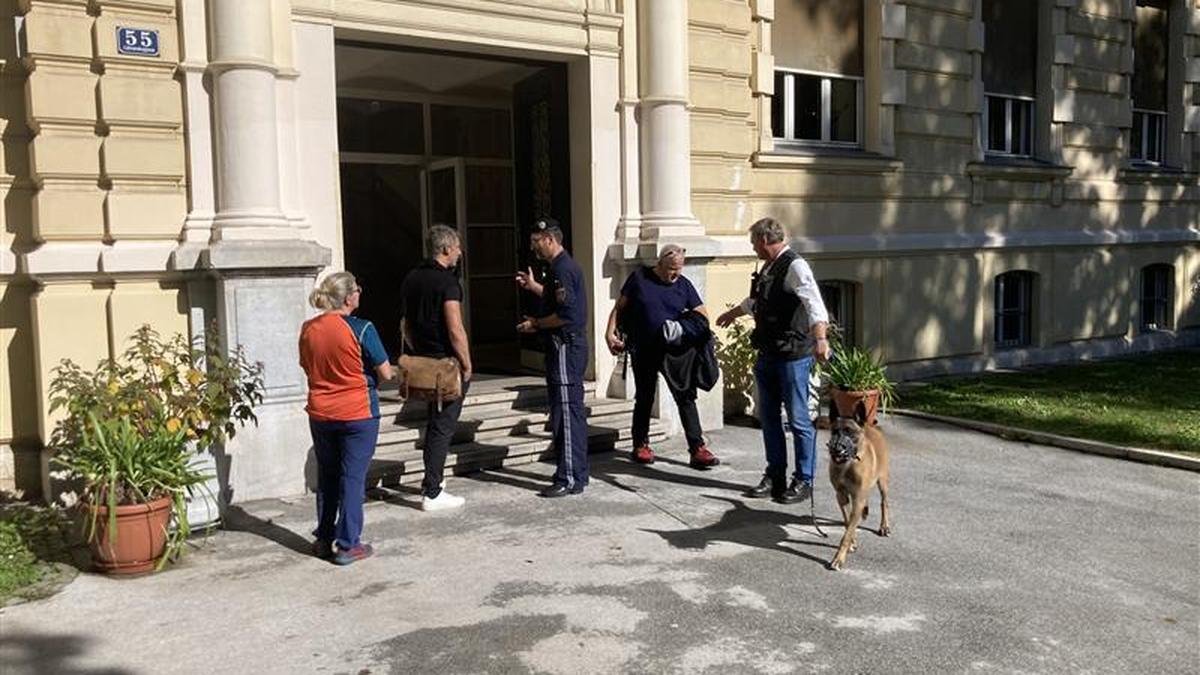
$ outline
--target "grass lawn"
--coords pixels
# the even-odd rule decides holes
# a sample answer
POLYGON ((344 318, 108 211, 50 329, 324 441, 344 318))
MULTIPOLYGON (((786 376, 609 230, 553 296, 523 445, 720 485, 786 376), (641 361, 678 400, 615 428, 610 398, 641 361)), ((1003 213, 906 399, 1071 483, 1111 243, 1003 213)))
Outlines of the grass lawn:
POLYGON ((935 380, 924 386, 902 391, 898 407, 1117 444, 1184 453, 1200 457, 1200 350, 1188 350, 1014 372, 992 373, 935 380))

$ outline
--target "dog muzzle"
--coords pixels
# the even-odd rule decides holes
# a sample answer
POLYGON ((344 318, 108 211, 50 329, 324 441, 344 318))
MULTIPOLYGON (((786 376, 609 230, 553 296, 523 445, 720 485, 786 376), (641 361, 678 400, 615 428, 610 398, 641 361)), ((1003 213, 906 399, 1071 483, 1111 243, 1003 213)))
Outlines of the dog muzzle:
POLYGON ((834 463, 840 464, 857 459, 858 445, 854 436, 850 434, 840 433, 832 436, 827 446, 830 453, 831 459, 834 463))

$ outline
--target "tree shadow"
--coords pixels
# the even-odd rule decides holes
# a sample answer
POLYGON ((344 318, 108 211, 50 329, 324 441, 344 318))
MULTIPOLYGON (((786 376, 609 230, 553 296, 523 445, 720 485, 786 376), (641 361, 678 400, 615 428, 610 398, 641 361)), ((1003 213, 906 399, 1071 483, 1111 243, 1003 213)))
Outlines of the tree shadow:
POLYGON ((829 561, 804 550, 796 546, 835 549, 837 545, 820 540, 807 541, 791 538, 787 528, 793 526, 841 525, 841 522, 820 518, 815 519, 810 515, 794 515, 783 511, 750 509, 743 500, 704 494, 705 498, 728 503, 733 507, 726 511, 717 522, 703 527, 686 530, 666 530, 642 529, 642 531, 657 534, 674 548, 695 551, 704 551, 709 545, 724 542, 797 556, 826 567, 829 561))
POLYGON ((4 673, 26 673, 30 675, 133 675, 134 670, 118 667, 86 667, 74 665, 73 662, 84 657, 93 639, 78 635, 56 634, 38 634, 5 630, 0 637, 0 660, 4 673))

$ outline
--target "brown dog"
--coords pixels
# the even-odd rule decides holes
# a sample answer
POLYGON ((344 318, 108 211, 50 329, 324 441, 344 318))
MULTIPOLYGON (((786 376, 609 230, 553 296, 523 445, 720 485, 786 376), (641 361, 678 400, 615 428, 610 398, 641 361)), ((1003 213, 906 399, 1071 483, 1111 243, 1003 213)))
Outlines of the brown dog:
POLYGON ((867 513, 867 502, 870 489, 877 483, 881 497, 881 520, 878 535, 890 536, 888 501, 888 448, 883 436, 876 427, 845 417, 833 420, 830 440, 828 446, 830 453, 830 477, 845 524, 845 531, 836 554, 828 566, 834 570, 841 569, 845 564, 848 553, 857 548, 857 527, 867 513))

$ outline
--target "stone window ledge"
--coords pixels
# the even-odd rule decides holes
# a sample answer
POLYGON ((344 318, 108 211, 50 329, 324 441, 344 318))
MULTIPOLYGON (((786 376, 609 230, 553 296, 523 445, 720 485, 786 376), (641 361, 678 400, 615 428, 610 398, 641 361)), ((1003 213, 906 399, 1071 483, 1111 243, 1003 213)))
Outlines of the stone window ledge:
POLYGON ((874 175, 895 173, 903 168, 903 160, 863 151, 802 150, 778 149, 773 152, 757 152, 752 158, 753 165, 757 168, 783 168, 828 173, 874 175))
POLYGON ((1138 165, 1134 164, 1121 169, 1118 173, 1117 181, 1124 183, 1173 184, 1192 184, 1200 180, 1200 173, 1186 171, 1174 168, 1148 165, 1138 165))
POLYGON ((1033 159, 994 159, 990 158, 985 161, 967 163, 966 173, 974 178, 997 180, 1027 181, 1036 182, 1050 182, 1064 179, 1073 172, 1073 167, 1055 164, 1033 159))

